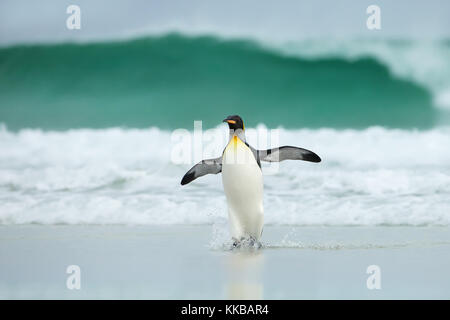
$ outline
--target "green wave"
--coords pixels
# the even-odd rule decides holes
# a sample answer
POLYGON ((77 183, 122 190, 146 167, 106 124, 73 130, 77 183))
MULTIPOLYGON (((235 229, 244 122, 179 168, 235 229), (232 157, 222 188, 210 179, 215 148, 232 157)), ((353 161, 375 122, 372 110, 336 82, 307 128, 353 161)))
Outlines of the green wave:
POLYGON ((435 125, 436 112, 432 105, 432 97, 426 89, 410 81, 398 79, 392 76, 387 67, 370 57, 352 61, 336 58, 305 59, 285 56, 273 50, 266 49, 251 41, 241 40, 222 40, 211 36, 189 37, 177 34, 171 34, 126 41, 105 43, 20 46, 0 49, 0 120, 10 128, 38 127, 48 129, 61 129, 85 127, 100 128, 115 126, 138 127, 156 126, 164 128, 192 127, 192 120, 203 120, 204 127, 214 127, 228 114, 241 114, 249 127, 261 122, 271 127, 280 125, 289 128, 309 127, 360 128, 376 125, 404 128, 425 128, 435 125))

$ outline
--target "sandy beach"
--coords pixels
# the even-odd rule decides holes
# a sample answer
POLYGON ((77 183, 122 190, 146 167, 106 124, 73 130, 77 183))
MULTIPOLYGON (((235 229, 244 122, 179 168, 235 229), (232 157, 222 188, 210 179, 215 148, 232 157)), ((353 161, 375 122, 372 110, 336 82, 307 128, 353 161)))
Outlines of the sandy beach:
POLYGON ((448 254, 450 247, 450 233, 448 227, 318 227, 266 226, 263 239, 264 248, 259 250, 228 250, 228 243, 220 231, 226 226, 123 226, 17 225, 0 227, 0 299, 110 299, 301 299, 450 299, 450 279, 447 275, 450 265, 448 254), (67 275, 66 270, 69 265, 79 265, 81 272, 81 290, 69 290, 66 286, 67 275), (369 290, 365 284, 369 276, 366 272, 368 265, 378 265, 381 272, 381 289, 369 290))

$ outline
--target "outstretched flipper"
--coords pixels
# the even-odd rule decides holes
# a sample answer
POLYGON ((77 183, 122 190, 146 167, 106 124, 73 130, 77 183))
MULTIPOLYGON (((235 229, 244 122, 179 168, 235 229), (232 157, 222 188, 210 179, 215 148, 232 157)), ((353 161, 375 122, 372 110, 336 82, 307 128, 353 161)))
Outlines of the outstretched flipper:
POLYGON ((207 174, 216 174, 222 172, 222 157, 219 158, 203 160, 198 163, 189 170, 184 176, 181 182, 181 186, 189 183, 197 178, 207 174))
POLYGON ((258 150, 258 156, 261 161, 272 162, 280 162, 284 160, 302 160, 312 162, 321 162, 321 158, 313 152, 306 149, 296 147, 288 146, 282 146, 282 147, 265 150, 258 150))

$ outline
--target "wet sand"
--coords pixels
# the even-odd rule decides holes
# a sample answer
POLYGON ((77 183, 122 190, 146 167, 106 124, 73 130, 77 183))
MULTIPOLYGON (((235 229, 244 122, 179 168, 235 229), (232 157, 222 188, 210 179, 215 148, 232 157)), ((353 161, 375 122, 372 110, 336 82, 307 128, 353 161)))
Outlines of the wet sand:
POLYGON ((200 299, 450 299, 450 233, 449 227, 295 227, 265 226, 263 238, 263 250, 228 250, 226 232, 222 232, 226 226, 74 226, 15 225, 0 227, 0 299, 7 299, 200 299), (79 265, 81 272, 81 290, 69 290, 65 284, 69 275, 65 272, 69 265, 79 265), (369 276, 366 272, 369 265, 377 265, 380 269, 381 289, 368 290, 366 283, 369 276))

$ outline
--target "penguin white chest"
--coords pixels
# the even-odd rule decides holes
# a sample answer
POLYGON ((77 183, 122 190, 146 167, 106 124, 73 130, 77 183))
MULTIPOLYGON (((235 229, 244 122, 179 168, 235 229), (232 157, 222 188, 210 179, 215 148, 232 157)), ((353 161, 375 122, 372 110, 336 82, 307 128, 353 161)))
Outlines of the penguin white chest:
POLYGON ((232 238, 238 239, 251 237, 256 240, 260 238, 263 226, 263 183, 262 172, 250 148, 240 139, 236 136, 233 136, 223 153, 222 162, 222 180, 227 201, 232 238))

